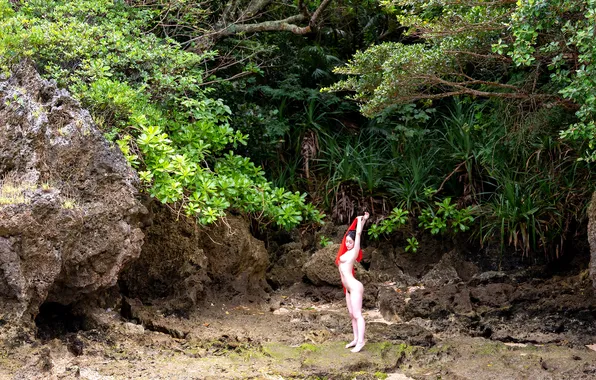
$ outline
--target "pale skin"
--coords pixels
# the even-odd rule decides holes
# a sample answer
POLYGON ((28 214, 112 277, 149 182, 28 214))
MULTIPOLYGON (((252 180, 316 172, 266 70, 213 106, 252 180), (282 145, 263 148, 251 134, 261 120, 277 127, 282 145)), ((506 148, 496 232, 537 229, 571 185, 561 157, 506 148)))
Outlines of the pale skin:
POLYGON ((350 236, 346 237, 345 243, 347 251, 340 257, 338 268, 340 273, 342 283, 346 289, 346 300, 347 306, 351 319, 354 337, 353 341, 347 344, 346 348, 352 348, 351 352, 359 352, 365 345, 364 335, 365 331, 365 322, 362 313, 363 287, 362 283, 353 276, 353 268, 360 249, 361 234, 363 229, 364 224, 369 217, 369 213, 366 213, 362 216, 358 216, 355 237, 353 240, 350 236))

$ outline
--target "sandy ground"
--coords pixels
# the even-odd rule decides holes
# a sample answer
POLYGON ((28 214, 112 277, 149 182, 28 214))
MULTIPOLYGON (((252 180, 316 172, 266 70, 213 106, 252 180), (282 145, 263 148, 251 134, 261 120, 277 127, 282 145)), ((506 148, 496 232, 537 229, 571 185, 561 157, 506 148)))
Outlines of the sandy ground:
POLYGON ((461 336, 434 336, 436 344, 430 347, 420 347, 389 339, 389 323, 384 321, 377 310, 366 310, 368 334, 367 344, 361 353, 352 353, 343 347, 351 338, 351 329, 344 305, 340 303, 314 303, 288 294, 278 293, 280 303, 273 312, 269 305, 243 305, 209 304, 187 316, 162 315, 158 307, 137 306, 133 324, 112 310, 97 310, 93 318, 95 328, 65 335, 45 342, 35 341, 15 347, 0 349, 0 379, 9 379, 307 379, 541 379, 596 379, 596 352, 587 347, 569 347, 564 344, 555 345, 507 344, 486 339, 461 336))

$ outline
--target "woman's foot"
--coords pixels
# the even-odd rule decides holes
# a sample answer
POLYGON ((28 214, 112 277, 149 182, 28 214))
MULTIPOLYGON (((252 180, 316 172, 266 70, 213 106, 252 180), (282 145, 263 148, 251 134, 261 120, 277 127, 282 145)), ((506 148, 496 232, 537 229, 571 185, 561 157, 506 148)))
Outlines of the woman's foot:
POLYGON ((350 348, 356 346, 357 342, 357 340, 353 340, 353 341, 345 345, 346 350, 348 348, 350 348))
POLYGON ((365 345, 365 342, 360 342, 362 343, 357 343, 353 349, 352 348, 351 352, 355 353, 360 351, 365 345))

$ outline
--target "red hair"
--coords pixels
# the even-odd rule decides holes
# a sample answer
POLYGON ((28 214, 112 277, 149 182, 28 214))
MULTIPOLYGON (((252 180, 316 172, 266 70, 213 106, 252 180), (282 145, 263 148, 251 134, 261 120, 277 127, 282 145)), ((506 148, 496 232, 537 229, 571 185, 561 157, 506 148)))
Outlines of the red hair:
MULTIPOLYGON (((335 265, 339 265, 340 258, 347 250, 345 243, 348 232, 352 230, 356 230, 357 226, 358 219, 356 217, 346 232, 344 236, 340 246, 335 260, 335 265)), ((362 259, 362 251, 360 248, 357 258, 356 259, 359 263, 362 259)))

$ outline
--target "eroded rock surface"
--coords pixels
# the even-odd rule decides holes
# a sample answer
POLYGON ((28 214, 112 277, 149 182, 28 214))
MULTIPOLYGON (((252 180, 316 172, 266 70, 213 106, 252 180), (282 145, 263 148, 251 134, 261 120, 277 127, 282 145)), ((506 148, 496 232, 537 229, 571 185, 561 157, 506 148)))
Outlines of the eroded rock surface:
POLYGON ((280 246, 276 251, 273 258, 273 263, 267 272, 267 282, 275 289, 282 287, 288 287, 294 284, 302 281, 303 277, 302 267, 309 260, 310 256, 308 252, 303 250, 300 244, 295 242, 291 242, 280 246))
POLYGON ((514 276, 498 272, 487 272, 473 278, 466 283, 462 281, 441 286, 415 287, 406 290, 386 285, 379 293, 380 310, 386 319, 412 321, 428 327, 437 332, 478 336, 506 342, 548 343, 568 342, 579 345, 587 344, 596 338, 596 301, 590 283, 580 275, 545 280, 537 279, 520 281, 514 276))
POLYGON ((590 206, 588 210, 588 216, 589 220, 588 229, 588 240, 590 247, 591 254, 590 265, 590 275, 594 289, 596 290, 596 191, 593 195, 590 206))
POLYGON ((335 264, 335 258, 340 245, 337 244, 332 244, 317 251, 305 264, 303 268, 304 274, 313 285, 321 286, 322 285, 328 285, 341 286, 341 279, 337 268, 335 264))
POLYGON ((64 90, 57 89, 55 84, 41 79, 31 63, 21 63, 8 80, 0 81, 0 194, 0 320, 31 323, 43 301, 71 304, 97 291, 114 285, 123 266, 140 254, 143 234, 138 226, 139 217, 145 210, 135 197, 137 178, 118 148, 110 145, 95 126, 88 112, 64 90))
POLYGON ((168 208, 153 202, 150 206, 151 225, 144 229, 146 237, 140 258, 122 273, 120 283, 123 290, 130 297, 136 297, 145 303, 161 298, 167 301, 173 310, 182 310, 191 308, 204 299, 213 297, 258 300, 266 299, 269 288, 265 279, 265 273, 270 261, 263 242, 252 236, 247 222, 240 216, 228 215, 225 220, 207 227, 198 227, 193 219, 187 219, 168 208))

